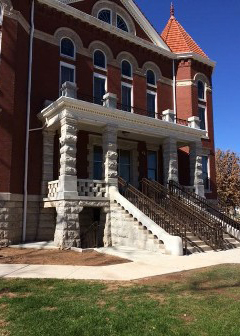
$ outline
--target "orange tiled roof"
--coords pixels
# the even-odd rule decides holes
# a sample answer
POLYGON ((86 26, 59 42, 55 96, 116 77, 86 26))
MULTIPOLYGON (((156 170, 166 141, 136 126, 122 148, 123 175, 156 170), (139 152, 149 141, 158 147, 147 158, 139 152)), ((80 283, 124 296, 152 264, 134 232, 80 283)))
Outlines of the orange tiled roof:
POLYGON ((176 19, 174 15, 174 10, 172 6, 171 8, 171 16, 166 26, 161 35, 162 38, 167 45, 168 45, 172 52, 180 53, 183 52, 193 52, 200 55, 204 57, 208 57, 204 52, 191 37, 176 19))

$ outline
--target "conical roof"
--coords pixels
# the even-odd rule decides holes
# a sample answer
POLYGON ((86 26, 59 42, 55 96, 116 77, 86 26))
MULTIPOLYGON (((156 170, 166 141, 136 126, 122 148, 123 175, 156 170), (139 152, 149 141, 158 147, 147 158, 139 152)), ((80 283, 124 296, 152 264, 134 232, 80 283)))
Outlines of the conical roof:
POLYGON ((174 15, 174 8, 172 3, 171 5, 170 18, 168 22, 161 35, 162 38, 171 50, 173 52, 178 53, 189 52, 193 52, 202 56, 208 58, 208 57, 204 52, 192 38, 185 30, 182 26, 176 19, 174 15))

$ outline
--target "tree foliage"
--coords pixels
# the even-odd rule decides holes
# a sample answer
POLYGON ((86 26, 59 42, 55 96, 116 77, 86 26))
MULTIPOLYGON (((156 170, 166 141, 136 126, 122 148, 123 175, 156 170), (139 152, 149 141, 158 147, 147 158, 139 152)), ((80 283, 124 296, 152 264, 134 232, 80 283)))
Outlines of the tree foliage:
POLYGON ((224 203, 230 206, 240 206, 240 157, 236 153, 229 150, 225 151, 218 149, 216 152, 216 168, 217 188, 219 200, 224 203))

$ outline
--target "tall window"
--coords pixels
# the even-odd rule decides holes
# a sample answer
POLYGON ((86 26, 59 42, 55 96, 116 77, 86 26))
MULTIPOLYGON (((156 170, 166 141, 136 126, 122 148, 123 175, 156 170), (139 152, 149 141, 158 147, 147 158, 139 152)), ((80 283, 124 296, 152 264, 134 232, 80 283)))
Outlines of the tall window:
POLYGON ((3 9, 1 5, 0 6, 0 24, 2 24, 3 18, 3 9))
POLYGON ((97 49, 94 53, 94 66, 97 67, 104 69, 106 69, 106 59, 105 55, 102 51, 98 50, 97 49))
POLYGON ((127 25, 124 19, 119 15, 117 15, 117 28, 118 28, 126 32, 130 31, 129 30, 127 25))
POLYGON ((102 147, 98 146, 94 146, 93 169, 93 179, 97 180, 101 180, 102 179, 102 175, 103 169, 102 170, 103 160, 103 152, 102 147))
POLYGON ((198 113, 200 121, 200 129, 202 130, 206 130, 206 108, 202 106, 198 106, 198 113))
POLYGON ((156 78, 155 74, 152 70, 148 70, 147 73, 147 84, 150 85, 154 85, 155 87, 156 83, 156 78))
POLYGON ((94 103, 96 104, 103 105, 103 96, 105 95, 106 91, 106 77, 95 73, 94 76, 94 103))
POLYGON ((149 151, 147 152, 147 156, 148 174, 148 179, 155 180, 157 181, 157 152, 155 151, 149 151))
POLYGON ((70 58, 75 59, 75 46, 71 39, 67 38, 63 38, 61 41, 61 56, 70 58))
POLYGON ((198 99, 200 99, 204 100, 205 98, 205 86, 203 82, 199 80, 198 83, 198 99))
POLYGON ((101 10, 98 14, 98 19, 100 19, 100 20, 105 22, 109 24, 111 24, 111 11, 107 9, 105 9, 101 10))
POLYGON ((154 118, 155 118, 156 112, 156 94, 155 92, 147 91, 147 108, 148 116, 154 118))
POLYGON ((202 159, 202 164, 203 178, 204 186, 205 190, 209 190, 210 188, 209 170, 209 160, 208 156, 203 156, 202 159))
POLYGON ((126 83, 122 83, 122 110, 129 112, 133 111, 132 110, 132 85, 126 83))
POLYGON ((130 63, 128 61, 124 60, 123 59, 121 66, 121 68, 122 76, 126 76, 127 77, 132 78, 132 67, 130 63))
POLYGON ((63 83, 68 82, 66 81, 70 82, 75 83, 75 66, 64 62, 60 62, 60 88, 62 87, 63 83))
POLYGON ((119 149, 118 152, 118 172, 119 176, 123 178, 125 181, 130 182, 131 175, 130 171, 131 163, 131 158, 130 151, 126 150, 119 149))

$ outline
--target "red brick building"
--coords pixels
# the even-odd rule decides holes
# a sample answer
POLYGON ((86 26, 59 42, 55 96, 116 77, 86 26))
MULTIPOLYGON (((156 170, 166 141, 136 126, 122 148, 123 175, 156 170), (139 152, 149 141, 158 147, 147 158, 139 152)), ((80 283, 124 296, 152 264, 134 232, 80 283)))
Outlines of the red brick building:
POLYGON ((111 188, 116 188, 119 175, 138 189, 143 178, 153 179, 165 185, 171 180, 176 181, 208 199, 216 199, 213 113, 212 108, 212 73, 215 65, 186 32, 176 19, 172 6, 171 16, 162 35, 155 30, 132 0, 74 0, 0 0, 1 5, 0 122, 0 194, 2 205, 0 240, 2 244, 24 241, 43 240, 54 240, 58 246, 81 245, 81 232, 88 231, 87 225, 97 220, 102 223, 104 245, 114 244, 112 216, 111 203, 111 188))

